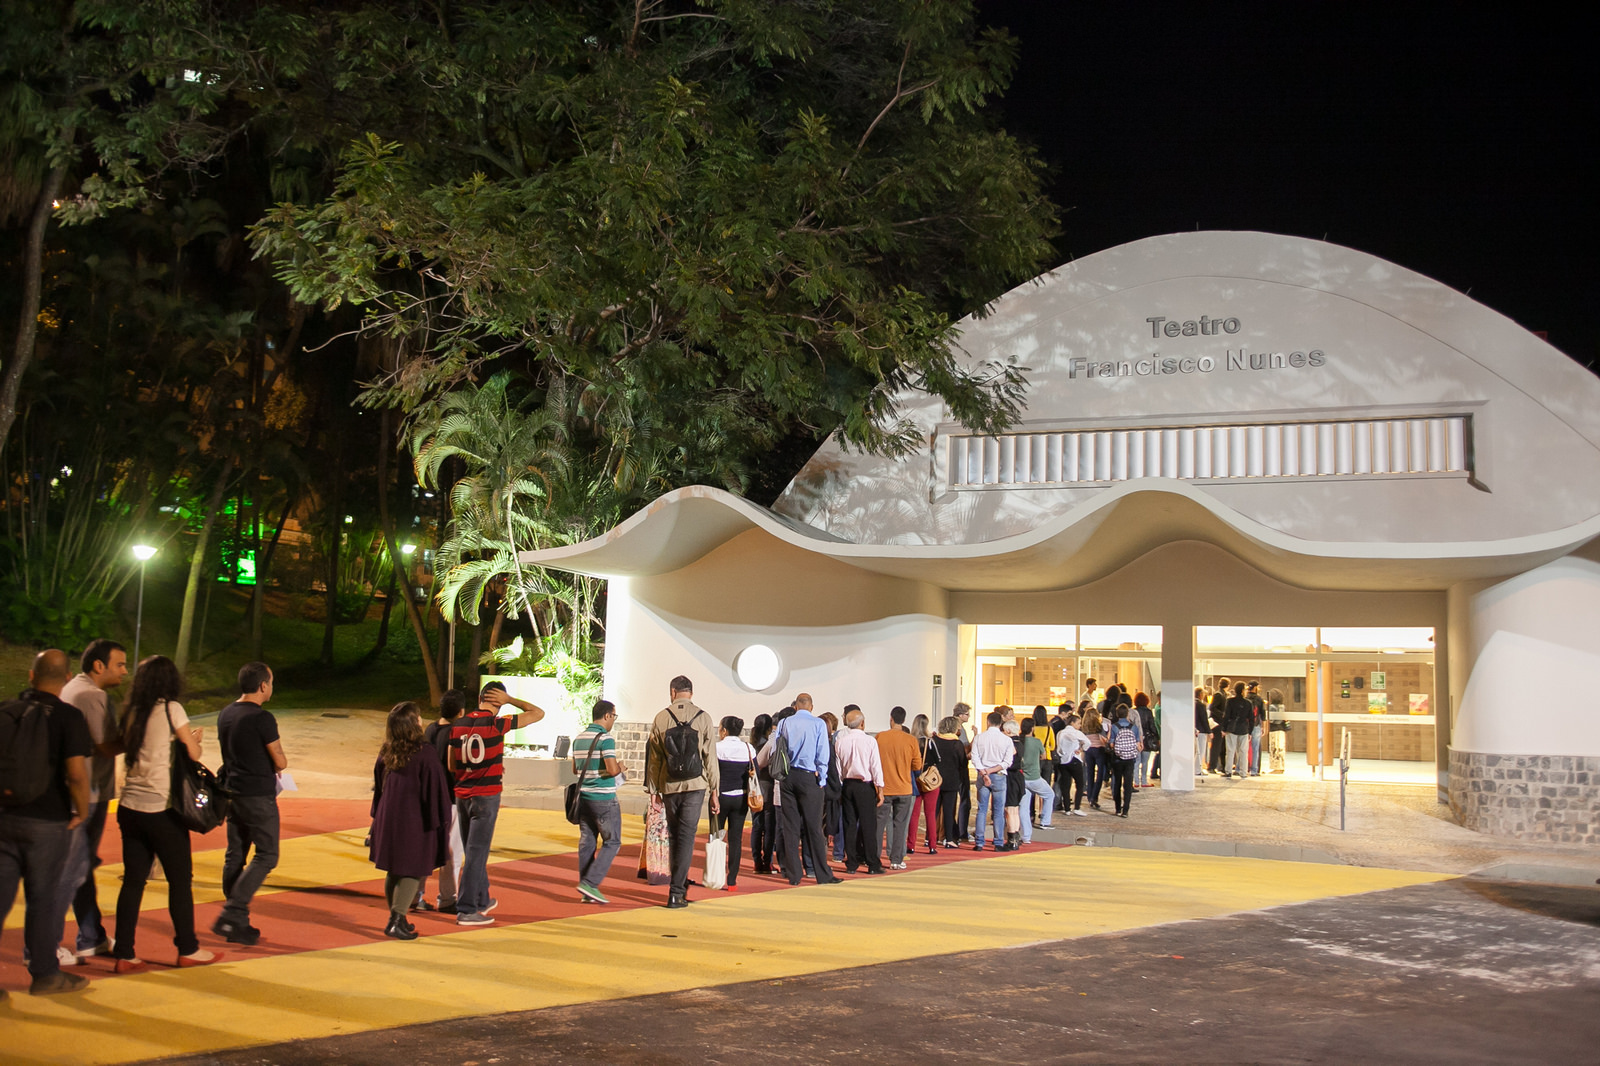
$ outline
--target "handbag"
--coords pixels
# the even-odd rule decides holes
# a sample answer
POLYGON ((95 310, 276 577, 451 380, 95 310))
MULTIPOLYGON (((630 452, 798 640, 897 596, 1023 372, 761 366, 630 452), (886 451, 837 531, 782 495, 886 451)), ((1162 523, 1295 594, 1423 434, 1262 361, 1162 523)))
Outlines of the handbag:
POLYGON ((937 764, 938 760, 936 744, 930 739, 924 752, 924 761, 930 751, 934 754, 934 765, 926 765, 917 778, 918 784, 923 792, 937 792, 942 784, 942 775, 937 764))
POLYGON ((171 739, 171 767, 169 808, 175 811, 181 824, 190 831, 202 834, 208 833, 223 824, 229 807, 229 799, 209 769, 189 755, 186 745, 176 735, 172 723, 169 704, 164 703, 171 739))
POLYGON ((749 765, 746 788, 746 799, 749 812, 758 813, 764 809, 765 803, 759 780, 759 775, 752 759, 749 765))
POLYGON ((645 865, 647 882, 652 885, 667 884, 670 880, 670 838, 663 798, 658 794, 651 794, 646 818, 645 865))
POLYGON ((568 822, 575 825, 580 821, 579 813, 581 808, 581 788, 592 767, 594 756, 593 747, 605 733, 595 734, 595 739, 591 741, 589 750, 585 757, 585 765, 577 781, 566 786, 564 797, 565 812, 568 822))
MULTIPOLYGON (((724 890, 727 886, 727 868, 728 858, 727 831, 724 824, 724 828, 710 832, 705 848, 705 860, 702 878, 702 885, 709 890, 724 890)), ((711 821, 715 826, 716 818, 714 814, 711 821)))

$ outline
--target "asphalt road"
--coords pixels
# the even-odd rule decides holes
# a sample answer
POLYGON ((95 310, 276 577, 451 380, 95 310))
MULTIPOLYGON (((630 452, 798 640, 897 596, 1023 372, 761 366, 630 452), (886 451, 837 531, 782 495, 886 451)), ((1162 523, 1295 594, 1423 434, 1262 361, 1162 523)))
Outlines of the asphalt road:
POLYGON ((1020 948, 952 955, 582 1006, 466 1019, 168 1061, 282 1066, 309 1063, 487 1066, 494 1063, 607 1064, 706 1064, 1008 1062, 1354 1063, 1594 1063, 1600 1060, 1600 888, 1452 881, 1080 939, 1041 942, 1020 948))

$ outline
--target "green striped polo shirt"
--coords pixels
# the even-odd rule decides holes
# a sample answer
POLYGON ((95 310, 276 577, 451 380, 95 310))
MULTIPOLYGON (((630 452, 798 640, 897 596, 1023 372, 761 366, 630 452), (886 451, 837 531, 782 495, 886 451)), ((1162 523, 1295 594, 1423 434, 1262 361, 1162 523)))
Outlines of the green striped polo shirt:
POLYGON ((588 773, 580 790, 582 796, 595 800, 610 800, 616 797, 616 776, 604 774, 604 760, 606 756, 615 757, 616 747, 614 736, 596 724, 592 724, 574 740, 572 747, 573 773, 582 775, 586 768, 588 773))

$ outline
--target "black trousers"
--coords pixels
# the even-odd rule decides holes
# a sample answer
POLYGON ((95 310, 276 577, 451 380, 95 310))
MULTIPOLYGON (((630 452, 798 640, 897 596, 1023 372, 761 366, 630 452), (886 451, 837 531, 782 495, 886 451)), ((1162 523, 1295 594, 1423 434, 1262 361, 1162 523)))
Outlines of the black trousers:
POLYGON ((670 837, 670 898, 680 899, 686 896, 688 875, 693 856, 698 824, 705 802, 705 789, 697 789, 690 791, 664 794, 663 799, 670 837))
POLYGON ((957 817, 959 832, 959 836, 951 838, 961 842, 967 842, 970 838, 970 831, 972 820, 972 790, 970 781, 963 781, 958 793, 958 810, 957 817))
POLYGON ((941 828, 941 841, 949 841, 954 842, 958 840, 957 813, 960 795, 957 791, 941 791, 939 795, 939 802, 938 809, 941 828))
POLYGON ((1111 772, 1113 797, 1116 813, 1123 813, 1128 811, 1131 799, 1134 772, 1138 758, 1127 759, 1119 758, 1113 754, 1107 756, 1111 772))
POLYGON ((828 851, 822 828, 823 787, 814 773, 796 769, 786 776, 781 784, 782 800, 781 806, 784 829, 779 856, 780 869, 791 884, 798 884, 802 878, 800 849, 802 841, 816 864, 816 874, 820 884, 838 879, 826 866, 828 851))
POLYGON ((117 904, 114 958, 135 959, 135 942, 143 895, 154 860, 159 857, 167 882, 168 911, 174 930, 174 943, 179 955, 192 954, 199 946, 195 930, 192 888, 192 863, 190 834, 171 810, 149 813, 119 807, 117 818, 122 840, 124 871, 117 904))
POLYGON ((743 793, 732 795, 725 794, 720 797, 721 814, 720 819, 727 832, 727 868, 726 879, 728 886, 736 885, 738 873, 742 859, 742 845, 745 821, 748 814, 748 801, 743 793))
POLYGON ((1081 757, 1059 767, 1064 810, 1081 809, 1087 790, 1087 766, 1081 757), (1076 801, 1071 797, 1075 786, 1076 792, 1076 801))
POLYGON ((1214 773, 1221 772, 1226 757, 1224 732, 1220 727, 1214 726, 1211 730, 1211 739, 1208 760, 1208 769, 1214 773))
POLYGON ((879 843, 876 789, 870 781, 848 779, 843 782, 842 802, 844 823, 845 862, 848 869, 854 870, 865 864, 872 873, 882 873, 879 843))
POLYGON ((777 832, 777 808, 773 802, 772 792, 775 787, 771 781, 762 780, 764 805, 762 810, 751 814, 750 847, 754 871, 767 874, 771 871, 777 832))

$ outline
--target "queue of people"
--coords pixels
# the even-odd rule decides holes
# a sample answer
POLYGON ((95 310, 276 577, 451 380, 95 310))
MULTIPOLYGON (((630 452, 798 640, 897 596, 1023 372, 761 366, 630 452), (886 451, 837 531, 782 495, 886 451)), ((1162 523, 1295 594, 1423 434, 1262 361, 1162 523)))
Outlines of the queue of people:
POLYGON ((1270 746, 1268 774, 1285 773, 1285 751, 1289 727, 1282 693, 1275 689, 1263 695, 1258 681, 1231 681, 1226 677, 1217 679, 1215 689, 1197 687, 1193 693, 1196 736, 1195 772, 1197 777, 1216 775, 1232 779, 1260 776, 1265 745, 1270 746))
MULTIPOLYGON (((137 664, 126 706, 119 713, 111 695, 128 677, 127 651, 117 642, 99 638, 85 647, 74 675, 64 651, 46 648, 32 660, 28 688, 0 708, 0 927, 22 886, 25 893, 24 952, 33 996, 82 991, 89 982, 68 970, 95 956, 110 956, 115 974, 136 973, 148 967, 136 951, 143 896, 157 862, 167 883, 167 908, 173 931, 173 966, 205 966, 225 956, 200 944, 194 916, 191 829, 176 808, 175 782, 184 777, 184 765, 205 759, 205 729, 192 723, 182 703, 183 679, 172 659, 154 654, 137 664), (112 931, 104 924, 93 873, 116 784, 116 757, 125 763, 116 821, 122 844, 123 872, 112 931), (78 926, 72 948, 61 942, 69 912, 78 926)), ((216 732, 221 768, 205 799, 226 808, 227 843, 222 880, 226 903, 211 931, 226 942, 253 946, 263 934, 249 922, 251 901, 278 860, 277 777, 287 766, 274 717, 263 707, 273 694, 272 672, 265 663, 251 662, 239 670, 239 697, 219 713, 216 732)))

